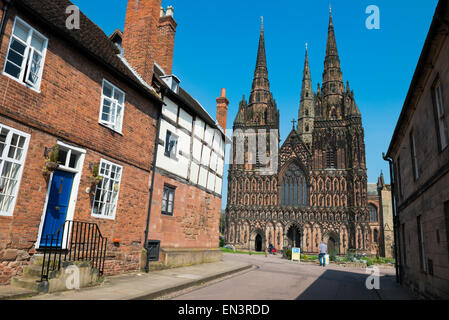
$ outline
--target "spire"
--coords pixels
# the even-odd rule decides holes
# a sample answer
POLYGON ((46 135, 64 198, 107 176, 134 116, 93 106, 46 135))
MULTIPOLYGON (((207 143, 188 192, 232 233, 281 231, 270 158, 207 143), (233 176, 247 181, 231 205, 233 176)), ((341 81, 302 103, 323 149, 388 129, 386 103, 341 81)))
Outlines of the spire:
POLYGON ((312 142, 312 133, 314 122, 315 113, 314 102, 314 93, 312 88, 312 84, 311 75, 308 57, 308 45, 306 42, 305 58, 303 75, 301 95, 300 105, 299 112, 298 131, 301 135, 304 142, 305 142, 306 146, 310 146, 312 142))
POLYGON ((313 93, 311 75, 308 57, 308 44, 306 43, 305 59, 304 66, 302 85, 301 96, 301 103, 300 110, 303 105, 305 100, 312 100, 313 102, 313 93))
POLYGON ((325 96, 335 94, 343 95, 345 87, 344 89, 343 79, 339 57, 337 47, 335 34, 331 8, 330 6, 329 15, 329 21, 328 36, 326 50, 326 55, 324 64, 323 81, 323 92, 325 96))
POLYGON ((263 17, 261 17, 261 27, 259 43, 257 56, 256 65, 250 98, 249 102, 249 106, 256 104, 262 104, 267 105, 269 101, 270 93, 270 87, 268 77, 268 73, 266 57, 266 53, 264 36, 264 32, 263 17))
POLYGON ((256 69, 259 67, 261 68, 265 68, 267 67, 266 58, 265 45, 264 34, 263 17, 261 17, 261 29, 259 43, 257 58, 256 69))

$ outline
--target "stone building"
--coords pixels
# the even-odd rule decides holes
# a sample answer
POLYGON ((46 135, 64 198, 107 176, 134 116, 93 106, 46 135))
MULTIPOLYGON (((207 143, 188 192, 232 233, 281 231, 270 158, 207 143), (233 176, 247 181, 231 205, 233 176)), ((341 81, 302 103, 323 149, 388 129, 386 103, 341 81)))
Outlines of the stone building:
POLYGON ((371 244, 371 252, 376 252, 377 256, 392 258, 393 256, 394 239, 393 228, 393 216, 391 196, 391 186, 386 184, 385 184, 382 172, 377 183, 368 183, 367 192, 368 209, 369 213, 371 234, 372 235, 371 244))
POLYGON ((306 48, 299 112, 298 126, 293 120, 293 129, 279 149, 279 111, 270 88, 266 58, 263 24, 261 32, 253 83, 249 100, 242 99, 234 124, 233 143, 228 179, 227 220, 227 242, 243 248, 260 251, 265 249, 270 243, 281 250, 290 245, 300 247, 304 253, 317 253, 319 241, 324 240, 328 245, 329 251, 336 254, 345 254, 349 249, 376 254, 376 249, 372 246, 373 226, 369 220, 364 135, 361 116, 348 83, 344 84, 337 47, 332 16, 330 12, 327 44, 324 64, 323 83, 314 93, 308 53, 306 48), (243 154, 245 159, 236 159, 243 154))
POLYGON ((448 1, 439 1, 431 26, 415 71, 412 81, 385 159, 389 161, 392 166, 395 209, 395 234, 397 247, 399 278, 402 283, 423 296, 430 298, 449 298, 449 172, 448 134, 449 118, 445 115, 449 113, 449 40, 448 36, 449 6, 448 1))
MULTIPOLYGON (((59 229, 74 220, 85 228, 95 228, 95 239, 101 238, 105 247, 104 271, 106 275, 140 270, 146 262, 147 239, 159 240, 164 247, 211 249, 218 246, 218 230, 221 186, 214 184, 212 190, 201 188, 184 180, 171 182, 177 188, 174 215, 161 224, 157 219, 164 201, 169 202, 162 196, 167 178, 155 175, 156 147, 165 136, 159 129, 169 107, 169 99, 176 102, 184 111, 176 125, 188 125, 180 119, 203 120, 205 128, 220 128, 200 104, 180 87, 178 96, 161 85, 160 69, 171 76, 176 24, 172 8, 161 10, 161 0, 129 1, 124 33, 118 31, 109 37, 94 23, 80 12, 80 29, 68 29, 66 9, 73 4, 67 0, 17 0, 0 2, 4 24, 0 28, 0 62, 3 71, 0 77, 0 90, 2 97, 0 108, 0 284, 8 284, 12 277, 22 275, 24 269, 46 248, 53 246, 54 251, 61 252, 72 247, 71 237, 48 242, 47 236, 56 236, 59 229), (207 220, 189 236, 187 228, 206 216, 207 220), (182 217, 179 208, 190 201, 192 206, 188 217, 182 217), (153 202, 150 222, 149 207, 151 196, 153 202), (173 232, 178 232, 184 236, 172 237, 173 232)), ((76 238, 77 245, 96 246, 93 251, 99 250, 99 242, 76 238)), ((219 97, 219 110, 228 109, 222 103, 228 99, 219 97)), ((180 135, 187 130, 176 128, 175 132, 180 135)), ((223 131, 219 130, 218 141, 224 137, 223 131)))

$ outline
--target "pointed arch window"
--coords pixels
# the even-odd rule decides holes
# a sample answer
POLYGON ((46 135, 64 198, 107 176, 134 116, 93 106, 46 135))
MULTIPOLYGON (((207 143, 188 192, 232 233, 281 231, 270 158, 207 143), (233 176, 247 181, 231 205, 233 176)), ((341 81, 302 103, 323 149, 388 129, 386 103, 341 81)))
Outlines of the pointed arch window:
POLYGON ((374 205, 370 204, 369 206, 370 220, 372 222, 378 222, 378 213, 377 209, 374 205))
POLYGON ((284 175, 281 184, 281 201, 282 205, 289 206, 304 206, 308 205, 307 186, 306 179, 304 174, 299 167, 295 164, 291 164, 284 175))

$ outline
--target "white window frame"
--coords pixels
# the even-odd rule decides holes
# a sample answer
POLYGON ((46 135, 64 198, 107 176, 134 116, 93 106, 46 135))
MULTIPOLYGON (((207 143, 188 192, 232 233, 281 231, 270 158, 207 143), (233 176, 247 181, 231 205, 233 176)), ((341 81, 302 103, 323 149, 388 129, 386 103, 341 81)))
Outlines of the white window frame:
POLYGON ((2 73, 3 75, 8 77, 33 90, 40 93, 40 89, 47 50, 48 44, 48 38, 43 35, 23 20, 17 16, 16 16, 10 38, 7 51, 5 56, 5 60, 2 73), (24 73, 26 68, 26 64, 29 64, 30 56, 32 57, 35 50, 31 45, 32 35, 35 33, 39 37, 41 37, 44 41, 43 49, 42 52, 37 51, 42 57, 40 69, 38 75, 38 81, 33 85, 28 79, 31 68, 29 65, 28 67, 26 75, 24 73), (20 72, 19 79, 13 76, 6 72, 6 68, 8 61, 7 57, 11 49, 11 45, 13 38, 26 46, 23 58, 22 65, 17 67, 20 67, 20 72), (14 35, 14 31, 17 23, 18 22, 29 28, 29 30, 26 43, 21 39, 14 35))
POLYGON ((440 80, 439 79, 434 88, 434 92, 437 112, 438 123, 438 127, 440 139, 440 142, 441 150, 443 150, 447 147, 449 142, 448 141, 447 130, 445 122, 445 116, 443 99, 440 80))
POLYGON ((165 139, 164 152, 164 156, 171 159, 176 160, 177 160, 178 150, 179 136, 171 131, 167 129, 166 132, 165 139), (174 144, 173 148, 170 153, 167 153, 168 141, 167 142, 169 133, 172 139, 175 140, 175 144, 174 144))
POLYGON ((92 210, 91 215, 96 218, 106 219, 111 220, 115 220, 117 208, 118 206, 118 201, 120 194, 120 190, 121 182, 123 174, 123 167, 117 164, 104 159, 101 159, 99 166, 99 175, 103 177, 103 179, 100 183, 99 185, 103 186, 104 180, 104 178, 108 178, 112 180, 110 176, 106 176, 102 174, 101 173, 102 164, 113 166, 120 168, 120 180, 118 180, 118 189, 117 191, 116 202, 114 206, 114 211, 113 211, 111 216, 109 216, 105 215, 104 210, 105 212, 105 206, 103 206, 102 211, 102 213, 98 214, 99 213, 94 213, 94 209, 95 205, 97 189, 98 189, 98 184, 96 187, 94 193, 94 198, 92 204, 92 210))
POLYGON ((102 85, 102 89, 100 106, 99 115, 99 123, 111 129, 120 134, 122 134, 123 123, 124 119, 125 106, 126 96, 125 92, 110 82, 103 78, 102 85), (109 101, 111 105, 116 104, 114 118, 114 122, 106 121, 102 120, 103 109, 104 105, 104 101, 105 99, 109 101), (108 97, 104 95, 104 89, 105 83, 112 88, 112 98, 108 97), (123 104, 120 104, 118 100, 114 99, 114 95, 115 91, 120 92, 123 96, 123 104), (121 106, 121 118, 120 125, 121 126, 117 127, 117 106, 121 106))
POLYGON ((5 147, 0 157, 1 161, 0 166, 0 177, 2 173, 5 161, 12 162, 20 165, 20 167, 17 178, 17 184, 13 194, 14 199, 10 208, 8 212, 4 211, 0 211, 0 216, 13 216, 13 214, 15 207, 20 188, 21 181, 29 144, 30 139, 30 135, 21 131, 15 129, 0 123, 0 132, 2 128, 9 130, 5 143, 5 147), (25 142, 23 148, 23 153, 21 159, 17 160, 6 157, 6 155, 9 150, 9 148, 13 134, 16 134, 25 138, 25 142))

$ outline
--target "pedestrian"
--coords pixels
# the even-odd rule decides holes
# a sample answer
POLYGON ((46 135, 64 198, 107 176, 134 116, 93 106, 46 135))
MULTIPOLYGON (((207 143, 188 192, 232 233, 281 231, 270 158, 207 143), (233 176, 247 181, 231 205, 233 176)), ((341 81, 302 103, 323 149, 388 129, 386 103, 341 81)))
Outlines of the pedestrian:
POLYGON ((321 266, 325 267, 326 263, 325 255, 327 254, 327 245, 322 241, 319 246, 319 256, 320 266, 321 266))

